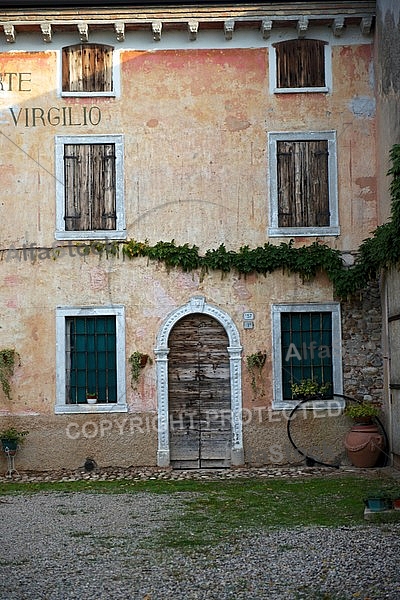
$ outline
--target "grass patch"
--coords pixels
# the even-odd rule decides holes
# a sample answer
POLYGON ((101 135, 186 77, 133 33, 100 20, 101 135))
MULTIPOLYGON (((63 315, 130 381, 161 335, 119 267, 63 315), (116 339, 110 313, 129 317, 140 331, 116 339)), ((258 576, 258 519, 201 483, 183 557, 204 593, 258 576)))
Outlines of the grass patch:
MULTIPOLYGON (((177 495, 182 506, 175 517, 163 523, 161 529, 145 543, 146 545, 187 549, 208 546, 253 530, 285 527, 290 528, 302 526, 328 526, 335 527, 367 524, 363 517, 363 499, 369 494, 393 490, 393 479, 349 476, 285 480, 241 479, 206 481, 184 480, 180 481, 164 480, 138 481, 93 481, 27 483, 9 482, 0 485, 0 494, 30 494, 40 492, 73 492, 134 494, 140 492, 159 494, 177 495)), ((77 532, 81 537, 88 532, 77 532)))

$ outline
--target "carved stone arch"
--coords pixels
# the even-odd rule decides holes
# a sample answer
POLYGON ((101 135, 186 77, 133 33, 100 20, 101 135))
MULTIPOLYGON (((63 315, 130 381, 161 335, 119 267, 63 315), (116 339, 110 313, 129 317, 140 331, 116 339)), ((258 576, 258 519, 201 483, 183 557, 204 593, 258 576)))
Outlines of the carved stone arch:
POLYGON ((231 402, 232 430, 231 464, 236 466, 244 463, 242 428, 242 394, 241 371, 241 358, 242 348, 238 329, 229 315, 218 307, 208 304, 203 296, 195 296, 186 304, 172 311, 164 321, 160 328, 155 349, 156 361, 157 392, 158 408, 158 443, 157 464, 162 467, 170 465, 169 438, 168 378, 168 355, 169 349, 168 344, 169 334, 176 323, 184 316, 196 313, 204 313, 216 319, 224 328, 227 334, 229 342, 228 350, 230 365, 231 402))

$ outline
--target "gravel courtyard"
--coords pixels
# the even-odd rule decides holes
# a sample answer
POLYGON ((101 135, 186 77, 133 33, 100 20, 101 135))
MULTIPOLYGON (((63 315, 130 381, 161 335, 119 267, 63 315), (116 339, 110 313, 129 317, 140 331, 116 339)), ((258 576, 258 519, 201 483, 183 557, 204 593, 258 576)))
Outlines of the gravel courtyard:
POLYGON ((68 599, 149 600, 242 600, 357 599, 368 600, 400 600, 400 572, 398 565, 400 524, 374 525, 336 528, 318 527, 283 530, 261 530, 254 534, 239 535, 219 545, 184 552, 160 547, 156 537, 166 528, 173 529, 185 509, 185 500, 190 493, 156 494, 141 492, 133 494, 108 494, 52 492, 42 492, 29 495, 10 495, 0 497, 0 600, 64 600, 68 599))

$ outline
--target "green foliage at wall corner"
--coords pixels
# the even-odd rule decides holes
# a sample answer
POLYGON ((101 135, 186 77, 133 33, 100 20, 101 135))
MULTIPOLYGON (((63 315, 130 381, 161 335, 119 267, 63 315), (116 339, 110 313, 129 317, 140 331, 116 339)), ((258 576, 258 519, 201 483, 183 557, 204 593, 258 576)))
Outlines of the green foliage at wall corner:
POLYGON ((118 256, 121 250, 123 256, 131 259, 143 257, 164 263, 168 271, 173 268, 179 268, 186 272, 200 269, 201 276, 210 271, 220 271, 223 275, 233 270, 244 275, 254 273, 266 276, 278 270, 288 274, 298 274, 304 281, 313 279, 319 272, 325 272, 332 284, 334 293, 338 298, 346 299, 365 289, 369 282, 376 280, 381 270, 400 264, 400 144, 395 144, 390 151, 391 167, 387 174, 391 176, 390 192, 392 201, 391 216, 388 222, 376 228, 369 237, 359 247, 354 264, 350 268, 344 265, 340 251, 317 241, 295 248, 293 240, 276 244, 267 243, 254 249, 243 245, 238 251, 227 250, 223 243, 217 248, 207 250, 204 255, 199 255, 199 247, 190 244, 177 245, 174 240, 169 242, 159 241, 153 246, 146 240, 142 242, 134 240, 107 243, 92 242, 88 249, 102 254, 118 256))

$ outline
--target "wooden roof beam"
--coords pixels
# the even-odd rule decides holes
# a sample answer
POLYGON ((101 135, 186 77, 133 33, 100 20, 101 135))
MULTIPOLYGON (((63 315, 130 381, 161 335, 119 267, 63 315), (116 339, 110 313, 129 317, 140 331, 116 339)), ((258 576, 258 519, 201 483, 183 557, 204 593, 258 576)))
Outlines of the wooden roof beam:
POLYGON ((297 27, 298 37, 301 38, 305 37, 306 34, 308 29, 309 23, 309 21, 307 17, 303 16, 302 15, 297 22, 297 27))
POLYGON ((224 21, 224 31, 225 39, 227 40, 231 40, 233 36, 234 26, 235 28, 235 23, 234 19, 229 19, 224 21))
POLYGON ((151 22, 151 26, 153 34, 153 38, 156 42, 161 40, 162 28, 162 21, 158 20, 151 22))
POLYGON ((89 33, 88 24, 86 23, 77 23, 77 26, 81 42, 84 43, 88 42, 89 38, 89 33))
POLYGON ((372 18, 373 17, 369 16, 368 17, 364 17, 361 19, 360 28, 363 35, 368 35, 371 33, 372 23, 372 18))
POLYGON ((10 43, 14 43, 16 40, 16 31, 14 25, 10 24, 4 24, 3 27, 4 34, 7 42, 10 43))
POLYGON ((41 31, 43 40, 44 42, 49 43, 52 41, 52 28, 50 23, 44 23, 40 24, 40 26, 41 31))
POLYGON ((125 26, 124 22, 114 22, 114 28, 116 36, 117 41, 122 43, 125 39, 125 26))
POLYGON ((199 22, 196 20, 189 20, 188 23, 188 27, 189 39, 194 42, 197 38, 198 31, 199 27, 199 22))
POLYGON ((270 36, 273 24, 273 23, 272 19, 266 18, 261 20, 261 31, 263 39, 268 39, 270 36))
POLYGON ((340 37, 342 34, 344 30, 345 24, 344 18, 342 17, 338 17, 334 19, 333 28, 333 32, 335 37, 340 37))

